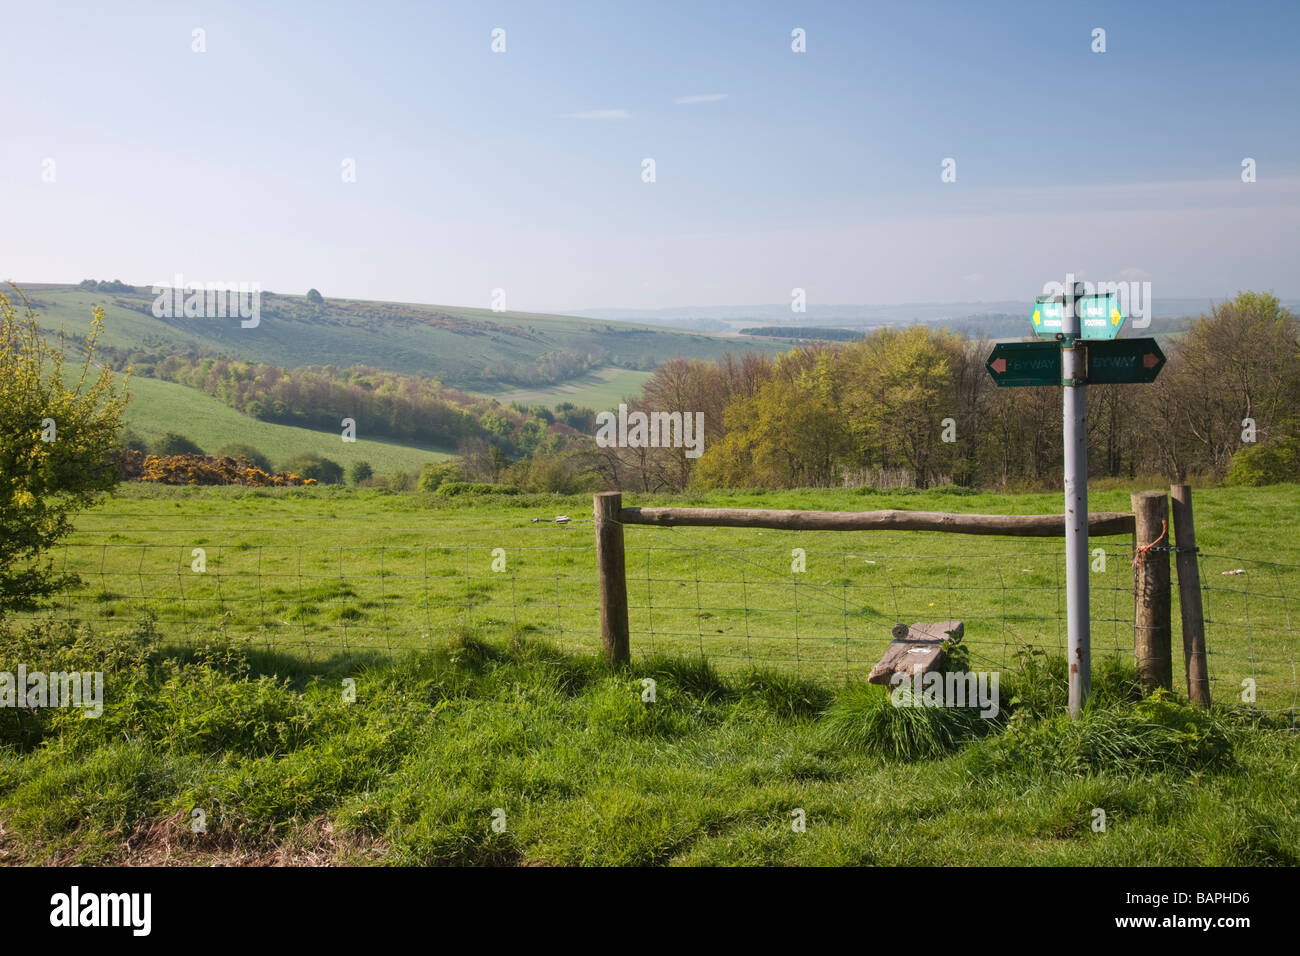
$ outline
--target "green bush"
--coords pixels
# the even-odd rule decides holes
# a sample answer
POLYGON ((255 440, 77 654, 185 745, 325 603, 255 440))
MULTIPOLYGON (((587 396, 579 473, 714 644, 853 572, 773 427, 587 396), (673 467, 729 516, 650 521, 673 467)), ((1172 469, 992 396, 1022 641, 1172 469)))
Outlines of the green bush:
POLYGON ((192 454, 199 455, 205 454, 202 448, 188 437, 176 432, 169 431, 154 441, 151 446, 152 454, 159 456, 186 455, 192 454))
POLYGON ((415 486, 415 479, 409 472, 403 471, 395 471, 386 476, 385 484, 386 488, 392 491, 411 491, 415 486))
POLYGON ((235 459, 243 458, 255 467, 269 474, 273 472, 270 459, 253 446, 242 443, 227 443, 217 450, 216 457, 229 457, 235 459))
POLYGON ((1224 479, 1224 484, 1240 486, 1260 486, 1295 481, 1300 481, 1300 439, 1290 438, 1273 442, 1246 446, 1235 453, 1224 479))
POLYGON ((430 492, 437 491, 443 483, 459 480, 462 477, 456 465, 452 463, 429 462, 422 468, 418 480, 418 490, 422 492, 430 492))
POLYGON ((289 472, 305 478, 311 478, 322 484, 343 484, 344 469, 339 463, 313 453, 299 453, 282 463, 281 471, 289 472))
POLYGON ((349 470, 349 477, 354 485, 359 485, 363 482, 373 477, 373 469, 367 461, 361 460, 353 463, 349 470))
POLYGON ((465 495, 489 495, 493 494, 508 495, 516 495, 521 494, 521 490, 514 486, 472 482, 454 481, 440 485, 437 490, 438 494, 451 497, 465 495))
POLYGON ((72 530, 72 516, 115 485, 119 474, 110 461, 112 450, 117 444, 126 397, 115 390, 112 372, 106 367, 95 370, 94 354, 103 325, 103 308, 95 307, 84 347, 72 349, 76 359, 65 368, 62 341, 44 336, 34 311, 15 285, 14 294, 25 307, 21 313, 6 294, 0 294, 0 614, 12 609, 32 609, 40 599, 76 583, 75 575, 55 570, 51 548, 72 530), (70 391, 67 382, 79 383, 70 391))

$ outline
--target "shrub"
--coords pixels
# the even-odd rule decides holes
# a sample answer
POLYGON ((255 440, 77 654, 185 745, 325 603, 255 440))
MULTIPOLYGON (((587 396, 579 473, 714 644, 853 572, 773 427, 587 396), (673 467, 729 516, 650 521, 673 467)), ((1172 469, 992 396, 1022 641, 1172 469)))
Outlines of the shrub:
POLYGON ((228 457, 234 459, 243 458, 255 467, 269 474, 273 469, 269 458, 251 445, 240 443, 227 443, 217 450, 216 457, 228 457))
POLYGON ((418 490, 424 492, 436 491, 444 482, 457 481, 463 477, 455 464, 451 463, 430 462, 424 465, 420 473, 418 481, 418 490))
POLYGON ((369 479, 373 476, 373 470, 371 466, 367 461, 361 460, 353 463, 349 469, 349 477, 354 485, 360 485, 369 479))
POLYGON ((1235 453, 1224 479, 1224 484, 1240 486, 1260 486, 1300 480, 1300 439, 1290 438, 1284 440, 1255 445, 1247 445, 1235 453))
POLYGON ((344 468, 338 463, 314 453, 299 453, 286 460, 281 467, 282 471, 312 479, 322 484, 343 484, 344 468))
POLYGON ((389 474, 386 479, 386 486, 389 490, 396 491, 411 491, 415 484, 413 476, 409 472, 401 471, 396 471, 389 474))
POLYGON ((63 343, 54 344, 44 337, 31 306, 14 286, 15 294, 27 305, 21 317, 7 295, 0 296, 0 614, 9 609, 30 609, 43 597, 75 583, 75 575, 55 572, 48 550, 71 530, 71 516, 117 482, 119 474, 109 458, 118 439, 125 396, 115 393, 112 372, 106 368, 94 369, 93 358, 103 319, 103 310, 96 307, 85 342, 85 356, 65 378, 63 343))
POLYGON ((557 456, 549 456, 539 455, 527 461, 521 481, 531 491, 564 494, 573 494, 585 489, 589 484, 579 472, 571 460, 557 456))
POLYGON ((174 485, 241 485, 263 487, 295 486, 317 484, 316 479, 295 474, 280 473, 270 474, 256 467, 229 457, 220 458, 197 455, 159 456, 142 456, 137 452, 128 450, 120 453, 115 461, 123 479, 174 485))
POLYGON ((441 484, 437 490, 437 494, 449 496, 502 494, 500 495, 517 495, 521 493, 520 489, 514 486, 458 481, 441 484))
POLYGON ((154 441, 151 448, 153 454, 161 457, 179 455, 205 455, 201 447, 186 436, 176 432, 169 431, 154 441))

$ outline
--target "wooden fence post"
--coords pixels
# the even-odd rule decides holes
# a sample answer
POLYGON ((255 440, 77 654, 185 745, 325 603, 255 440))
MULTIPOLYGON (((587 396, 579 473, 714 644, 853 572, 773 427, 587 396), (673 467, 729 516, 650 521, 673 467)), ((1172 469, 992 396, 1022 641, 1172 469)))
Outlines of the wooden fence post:
POLYGON ((1172 688, 1171 610, 1171 589, 1169 555, 1168 546, 1168 497, 1162 492, 1140 492, 1130 496, 1136 524, 1135 583, 1134 587, 1135 609, 1134 654, 1138 674, 1145 690, 1149 692, 1159 687, 1172 688))
POLYGON ((1195 703, 1208 708, 1211 703, 1201 594, 1199 580, 1199 565, 1195 541, 1191 487, 1187 485, 1172 485, 1170 491, 1176 549, 1176 563, 1180 596, 1181 623, 1186 677, 1189 698, 1195 703))
POLYGON ((621 492, 601 492, 594 495, 594 513, 600 596, 601 632, 604 654, 608 663, 614 667, 624 666, 630 659, 630 650, 623 527, 620 518, 621 506, 621 492))

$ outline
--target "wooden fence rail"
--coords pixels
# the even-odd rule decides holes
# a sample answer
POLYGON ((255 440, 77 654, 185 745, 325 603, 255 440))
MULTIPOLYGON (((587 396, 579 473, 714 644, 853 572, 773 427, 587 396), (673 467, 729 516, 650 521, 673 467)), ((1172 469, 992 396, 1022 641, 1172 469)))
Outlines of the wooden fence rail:
MULTIPOLYGON (((982 535, 1004 535, 1028 537, 1062 537, 1066 534, 1063 515, 988 515, 892 510, 857 512, 692 508, 620 508, 618 520, 623 524, 640 525, 755 528, 810 531, 927 531, 982 535)), ((1089 518, 1089 536, 1096 537, 1133 534, 1135 529, 1134 515, 1130 513, 1090 513, 1089 518)))
MULTIPOLYGON (((621 491, 595 494, 594 509, 600 594, 602 640, 607 661, 620 667, 631 659, 623 525, 675 527, 720 527, 807 531, 919 531, 1028 537, 1065 537, 1064 515, 985 515, 893 510, 854 512, 705 508, 666 508, 622 507, 621 491)), ((1088 517, 1089 537, 1132 535, 1139 546, 1134 597, 1135 659, 1146 686, 1170 686, 1170 591, 1167 497, 1161 492, 1133 495, 1134 513, 1091 513, 1088 517)), ((1189 489, 1174 488, 1180 549, 1187 546, 1187 561, 1181 553, 1179 567, 1189 685, 1193 699, 1208 704, 1204 638, 1197 584, 1189 489)))

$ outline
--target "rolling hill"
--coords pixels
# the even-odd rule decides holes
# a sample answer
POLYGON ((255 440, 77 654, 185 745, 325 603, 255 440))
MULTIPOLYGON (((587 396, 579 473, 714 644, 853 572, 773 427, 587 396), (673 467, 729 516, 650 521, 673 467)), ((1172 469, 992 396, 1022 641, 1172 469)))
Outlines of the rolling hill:
POLYGON ((386 441, 366 440, 363 430, 355 442, 343 442, 340 432, 324 432, 260 421, 243 414, 193 388, 156 379, 134 377, 129 382, 131 397, 124 418, 127 427, 149 441, 170 430, 189 436, 210 454, 231 441, 250 444, 268 456, 277 467, 286 459, 300 452, 312 452, 340 463, 346 468, 359 459, 369 462, 376 473, 385 475, 397 471, 417 473, 426 462, 450 458, 449 452, 386 441))
POLYGON ((313 305, 304 298, 263 292, 258 326, 242 329, 239 319, 156 318, 152 311, 154 297, 147 286, 133 292, 85 291, 74 285, 23 285, 46 329, 84 330, 93 304, 106 309, 104 345, 129 352, 193 352, 259 361, 281 367, 362 365, 434 378, 452 387, 482 393, 551 388, 608 368, 648 372, 667 359, 682 356, 712 360, 729 351, 757 350, 770 353, 788 350, 788 344, 765 339, 683 332, 646 325, 560 316, 429 305, 331 299, 313 305))

